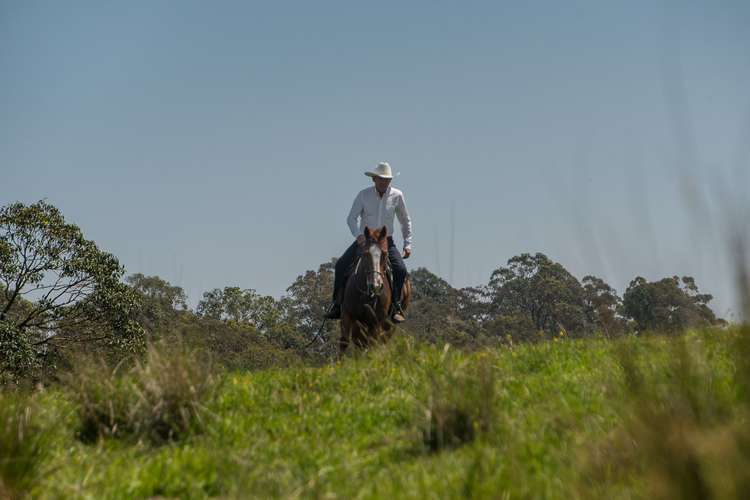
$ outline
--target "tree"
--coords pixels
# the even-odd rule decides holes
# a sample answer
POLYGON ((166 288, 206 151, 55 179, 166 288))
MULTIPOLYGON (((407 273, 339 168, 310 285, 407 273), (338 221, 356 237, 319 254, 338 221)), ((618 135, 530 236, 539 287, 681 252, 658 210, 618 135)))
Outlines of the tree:
POLYGON ((441 278, 423 267, 420 267, 410 273, 410 278, 413 288, 413 294, 412 299, 415 303, 421 301, 428 301, 436 305, 450 307, 455 305, 456 295, 456 291, 451 285, 441 278))
POLYGON ((135 291, 140 296, 142 305, 137 312, 137 319, 152 336, 159 332, 169 330, 173 327, 180 313, 187 311, 187 297, 182 287, 174 286, 157 276, 146 276, 140 273, 127 276, 126 281, 135 291))
POLYGON ((561 264, 554 262, 541 252, 534 255, 525 253, 509 259, 507 267, 501 267, 492 273, 489 284, 485 291, 489 301, 489 310, 493 320, 502 319, 502 324, 519 325, 527 325, 538 331, 543 331, 554 336, 562 330, 579 335, 585 333, 588 327, 584 310, 584 290, 580 283, 561 264))
POLYGON ((143 330, 132 318, 138 303, 138 296, 120 280, 125 271, 114 256, 99 249, 93 241, 86 240, 78 227, 66 222, 58 209, 43 200, 28 206, 19 202, 0 208, 0 291, 2 295, 0 318, 5 336, 21 337, 39 353, 44 345, 61 345, 73 340, 86 343, 104 342, 108 345, 133 350, 141 346, 143 330))
MULTIPOLYGON (((304 337, 310 338, 317 332, 322 322, 324 313, 330 305, 333 292, 333 282, 336 259, 332 259, 331 261, 320 265, 317 272, 310 270, 299 276, 286 290, 286 295, 281 300, 285 322, 302 333, 304 337)), ((334 330, 335 322, 326 322, 325 333, 330 337, 334 330)))
POLYGON ((687 276, 680 278, 675 276, 654 282, 649 282, 640 276, 632 280, 623 297, 622 310, 624 315, 635 322, 638 331, 653 330, 668 332, 682 331, 687 328, 706 326, 720 323, 708 305, 713 297, 708 294, 700 294, 694 278, 687 276))
POLYGON ((617 313, 622 301, 613 288, 601 279, 594 276, 588 275, 583 278, 582 282, 584 294, 584 310, 588 321, 596 330, 600 331, 609 337, 621 334, 624 330, 624 323, 617 313))
POLYGON ((218 288, 204 293, 203 298, 198 304, 197 313, 199 317, 251 325, 259 332, 267 334, 280 322, 281 314, 277 301, 269 296, 262 296, 252 289, 241 289, 237 287, 226 287, 222 290, 218 288))
POLYGON ((412 299, 407 316, 406 328, 417 337, 430 342, 449 342, 453 344, 461 343, 470 339, 467 329, 458 314, 458 291, 445 281, 425 268, 418 268, 410 273, 410 278, 412 285, 412 299))

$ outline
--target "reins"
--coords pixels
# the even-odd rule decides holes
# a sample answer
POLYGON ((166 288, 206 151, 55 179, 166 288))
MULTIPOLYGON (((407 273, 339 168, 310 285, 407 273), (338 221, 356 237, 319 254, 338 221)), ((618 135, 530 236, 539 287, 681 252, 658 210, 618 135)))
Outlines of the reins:
MULTIPOLYGON (((319 328, 313 337, 311 341, 302 348, 304 350, 310 347, 316 340, 321 339, 322 339, 321 334, 324 328, 327 321, 327 318, 324 317, 322 322, 319 328)), ((323 340, 324 345, 325 344, 325 340, 323 340)))

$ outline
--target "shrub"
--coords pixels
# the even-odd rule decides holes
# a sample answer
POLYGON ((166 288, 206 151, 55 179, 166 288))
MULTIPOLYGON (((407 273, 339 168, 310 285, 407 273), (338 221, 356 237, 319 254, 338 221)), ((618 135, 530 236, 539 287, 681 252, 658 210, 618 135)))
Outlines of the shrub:
POLYGON ((39 408, 32 401, 8 394, 0 395, 0 498, 23 498, 42 477, 42 466, 50 451, 52 438, 50 430, 42 428, 39 422, 39 408))
POLYGON ((209 357, 181 346, 171 347, 163 344, 149 346, 144 359, 135 362, 131 367, 110 369, 97 362, 89 362, 70 379, 70 387, 76 391, 74 397, 79 406, 80 426, 78 436, 83 442, 90 442, 102 437, 131 437, 148 440, 154 445, 181 438, 192 432, 200 432, 205 428, 206 408, 215 397, 221 378, 209 357))

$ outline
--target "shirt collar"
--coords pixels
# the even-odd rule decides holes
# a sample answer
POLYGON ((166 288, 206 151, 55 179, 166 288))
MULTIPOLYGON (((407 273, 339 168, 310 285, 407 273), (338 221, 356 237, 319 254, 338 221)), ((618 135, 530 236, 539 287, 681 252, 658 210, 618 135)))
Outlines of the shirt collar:
MULTIPOLYGON (((382 198, 387 198, 391 192, 392 186, 389 185, 386 190, 383 194, 382 198)), ((372 186, 372 188, 371 188, 376 196, 380 199, 380 194, 377 190, 376 186, 372 186)))

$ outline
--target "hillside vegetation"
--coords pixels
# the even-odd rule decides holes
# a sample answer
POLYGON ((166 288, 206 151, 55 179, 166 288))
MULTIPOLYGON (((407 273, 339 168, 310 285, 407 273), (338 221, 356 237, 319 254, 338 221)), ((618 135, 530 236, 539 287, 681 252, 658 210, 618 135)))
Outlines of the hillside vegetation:
MULTIPOLYGON (((336 322, 320 322, 331 303, 336 258, 298 276, 281 297, 264 296, 253 289, 235 284, 205 291, 194 309, 189 308, 186 291, 157 276, 128 274, 115 256, 101 249, 55 207, 43 200, 28 206, 17 202, 0 208, 0 386, 30 386, 63 378, 81 354, 107 359, 113 366, 128 357, 143 355, 147 343, 179 340, 210 351, 227 369, 253 369, 287 365, 294 361, 314 365, 326 362, 336 353, 334 342, 311 351, 306 347, 321 337, 331 339, 339 335, 336 322)), ((618 337, 652 331, 675 334, 687 330, 727 325, 709 306, 714 297, 701 291, 692 276, 673 276, 651 281, 637 275, 621 295, 602 279, 590 274, 578 279, 561 264, 541 253, 524 253, 511 258, 491 273, 488 283, 457 289, 425 268, 414 269, 410 274, 414 292, 403 329, 419 340, 439 346, 447 343, 471 349, 556 338, 561 332, 571 338, 618 337)))
POLYGON ((750 406, 750 352, 746 329, 692 331, 682 336, 609 339, 566 339, 464 352, 448 346, 427 345, 402 336, 389 345, 323 367, 288 367, 249 372, 218 371, 217 364, 195 352, 168 346, 153 347, 142 361, 91 377, 81 368, 64 385, 29 395, 4 393, 0 411, 0 495, 46 498, 222 497, 231 498, 739 498, 750 489, 750 436, 747 419, 750 406))

